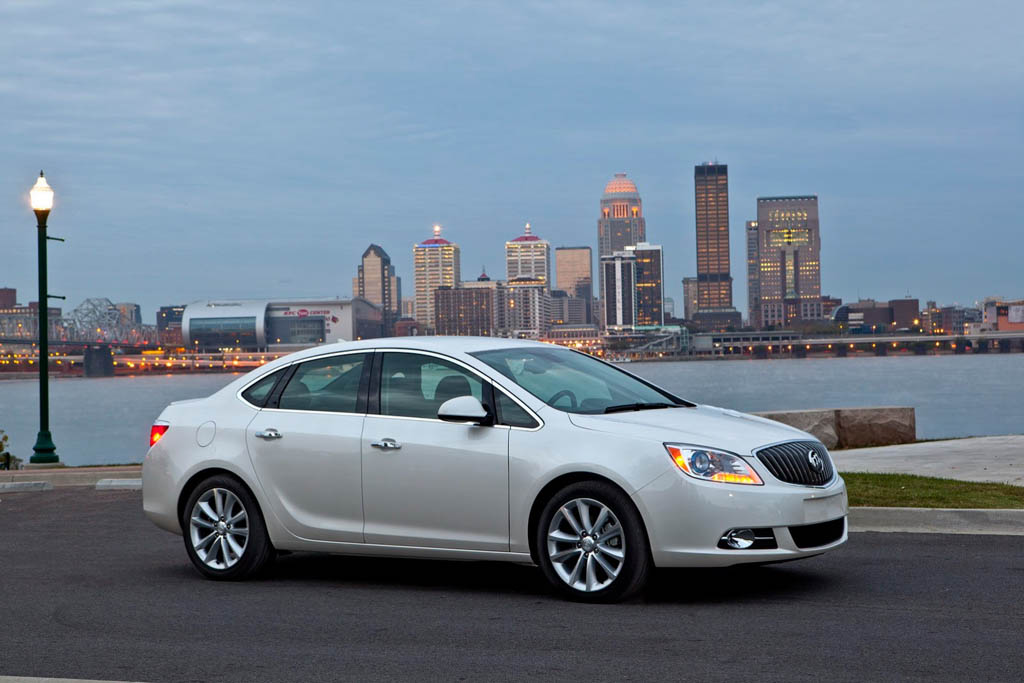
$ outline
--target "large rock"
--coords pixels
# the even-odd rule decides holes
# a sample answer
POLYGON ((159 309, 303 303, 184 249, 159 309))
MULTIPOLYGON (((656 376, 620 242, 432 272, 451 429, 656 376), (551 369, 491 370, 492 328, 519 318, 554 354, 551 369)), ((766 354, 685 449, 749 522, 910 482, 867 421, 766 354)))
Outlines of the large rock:
POLYGON ((836 426, 837 422, 837 410, 800 410, 793 411, 757 413, 757 415, 785 424, 810 433, 829 449, 836 448, 839 442, 836 426))
POLYGON ((846 408, 836 411, 837 416, 836 423, 838 440, 841 448, 852 448, 878 446, 914 442, 916 438, 916 420, 914 407, 873 407, 871 408, 846 408))

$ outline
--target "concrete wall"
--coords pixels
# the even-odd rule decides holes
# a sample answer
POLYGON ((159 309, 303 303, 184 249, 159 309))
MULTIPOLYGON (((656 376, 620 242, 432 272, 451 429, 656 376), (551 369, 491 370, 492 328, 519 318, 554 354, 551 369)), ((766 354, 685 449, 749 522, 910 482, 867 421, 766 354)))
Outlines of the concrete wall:
POLYGON ((836 409, 769 412, 756 414, 811 433, 829 449, 879 446, 912 442, 916 440, 916 417, 914 407, 866 407, 836 409))

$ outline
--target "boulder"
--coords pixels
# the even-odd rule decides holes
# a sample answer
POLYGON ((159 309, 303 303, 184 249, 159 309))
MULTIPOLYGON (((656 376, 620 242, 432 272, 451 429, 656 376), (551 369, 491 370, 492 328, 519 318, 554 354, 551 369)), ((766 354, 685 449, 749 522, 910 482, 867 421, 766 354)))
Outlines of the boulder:
POLYGON ((916 441, 916 422, 915 409, 911 407, 873 407, 869 408, 846 408, 836 411, 836 423, 838 440, 841 448, 853 448, 908 443, 916 441))
POLYGON ((836 410, 799 410, 795 411, 769 412, 757 413, 759 416, 785 424, 810 433, 829 449, 837 448, 839 441, 836 425, 837 419, 836 410))

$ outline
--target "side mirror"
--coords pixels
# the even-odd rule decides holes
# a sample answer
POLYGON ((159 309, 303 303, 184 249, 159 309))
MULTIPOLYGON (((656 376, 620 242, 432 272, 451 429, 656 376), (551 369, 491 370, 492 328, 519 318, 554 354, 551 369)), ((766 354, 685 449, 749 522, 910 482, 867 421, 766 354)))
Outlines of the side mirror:
POLYGON ((447 422, 470 423, 488 426, 492 425, 494 421, 493 415, 474 397, 469 395, 452 398, 445 402, 439 407, 437 415, 439 419, 447 422))

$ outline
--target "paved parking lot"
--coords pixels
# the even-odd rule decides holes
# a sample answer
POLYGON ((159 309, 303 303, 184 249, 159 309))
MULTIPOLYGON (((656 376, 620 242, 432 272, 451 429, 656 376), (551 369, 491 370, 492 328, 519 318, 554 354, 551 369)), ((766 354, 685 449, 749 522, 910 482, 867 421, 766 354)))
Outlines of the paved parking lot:
POLYGON ((54 491, 0 495, 0 624, 0 674, 141 681, 368 680, 387 678, 611 680, 615 679, 766 680, 1021 680, 1024 670, 1020 657, 1024 624, 1024 537, 923 535, 859 533, 838 553, 801 562, 757 568, 660 571, 641 599, 621 606, 588 606, 553 599, 535 568, 497 564, 385 560, 299 555, 282 558, 268 577, 239 585, 201 580, 187 562, 180 538, 154 528, 142 515, 140 493, 60 487, 54 491))

